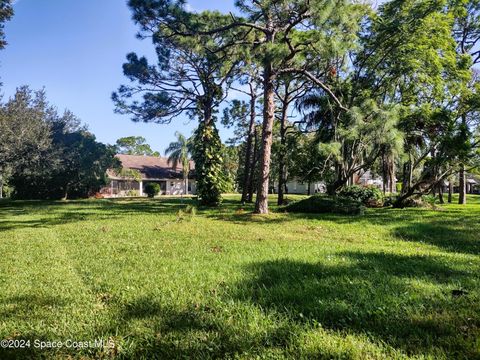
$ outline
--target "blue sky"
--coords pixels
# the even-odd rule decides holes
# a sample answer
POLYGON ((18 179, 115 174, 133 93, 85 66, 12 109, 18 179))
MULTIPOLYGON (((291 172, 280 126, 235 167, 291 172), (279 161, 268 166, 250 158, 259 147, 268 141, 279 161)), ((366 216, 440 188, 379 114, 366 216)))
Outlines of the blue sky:
MULTIPOLYGON (((135 38, 137 29, 130 18, 130 12, 124 0, 18 0, 14 4, 15 16, 6 26, 6 33, 9 44, 6 49, 0 52, 0 78, 3 83, 2 91, 5 99, 11 96, 19 85, 29 85, 33 90, 45 87, 49 101, 61 110, 67 108, 76 114, 102 142, 113 143, 120 137, 134 135, 144 136, 153 148, 162 152, 173 138, 176 130, 190 134, 196 123, 185 118, 177 119, 169 125, 143 124, 131 122, 128 116, 114 114, 113 105, 110 99, 111 93, 121 84, 127 82, 122 73, 122 65, 128 52, 134 51, 140 54, 153 55, 153 49, 148 40, 140 41, 135 38)), ((189 5, 193 10, 215 9, 222 11, 233 10, 233 0, 190 0, 189 5)), ((229 136, 229 131, 221 128, 221 134, 224 139, 229 136)))

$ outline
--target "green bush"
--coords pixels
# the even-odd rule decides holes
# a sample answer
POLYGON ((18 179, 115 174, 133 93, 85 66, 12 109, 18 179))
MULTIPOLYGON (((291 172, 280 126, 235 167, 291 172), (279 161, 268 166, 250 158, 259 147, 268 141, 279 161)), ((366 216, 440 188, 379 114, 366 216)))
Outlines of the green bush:
POLYGON ((296 213, 333 213, 353 215, 362 215, 366 209, 361 202, 344 197, 336 196, 315 195, 300 201, 294 202, 284 207, 285 211, 296 213))
POLYGON ((433 195, 423 195, 421 199, 422 203, 427 205, 434 210, 435 210, 439 207, 437 207, 438 199, 433 195))
POLYGON ((386 207, 393 206, 393 205, 396 201, 398 197, 398 195, 391 194, 391 195, 386 196, 383 201, 383 206, 386 207))
POLYGON ((127 197, 139 197, 139 191, 137 190, 128 190, 126 194, 127 197))
POLYGON ((159 194, 160 190, 160 185, 156 183, 147 183, 145 186, 145 192, 149 198, 152 198, 159 194))
POLYGON ((351 199, 352 200, 360 202, 366 206, 371 207, 379 207, 383 206, 383 195, 381 191, 377 188, 372 186, 363 186, 353 185, 344 188, 340 191, 339 196, 351 199))
POLYGON ((195 217, 197 212, 197 208, 196 207, 191 205, 187 205, 184 209, 180 209, 177 213, 177 221, 181 221, 186 220, 186 219, 191 220, 195 217))

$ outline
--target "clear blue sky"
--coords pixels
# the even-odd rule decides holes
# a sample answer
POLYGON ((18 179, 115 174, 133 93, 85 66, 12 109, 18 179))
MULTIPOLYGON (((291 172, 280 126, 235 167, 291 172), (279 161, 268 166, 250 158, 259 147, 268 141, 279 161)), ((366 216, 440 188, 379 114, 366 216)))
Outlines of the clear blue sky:
MULTIPOLYGON (((130 13, 125 0, 17 0, 14 6, 15 16, 6 26, 7 48, 0 52, 0 78, 3 83, 2 91, 5 99, 11 96, 19 85, 29 85, 33 90, 45 87, 49 101, 61 110, 67 108, 76 114, 102 142, 113 143, 120 137, 134 135, 144 136, 154 149, 163 152, 169 142, 174 139, 174 132, 178 130, 189 135, 195 126, 195 122, 180 118, 168 125, 144 124, 131 122, 128 116, 114 114, 113 105, 110 99, 111 93, 121 84, 127 82, 122 73, 122 66, 126 54, 132 51, 149 56, 153 56, 153 49, 148 40, 140 41, 135 38, 137 29, 130 18, 130 13)), ((233 10, 233 0, 190 0, 189 5, 194 10, 213 9, 228 11, 233 10)), ((229 136, 229 131, 221 129, 223 139, 229 136)))

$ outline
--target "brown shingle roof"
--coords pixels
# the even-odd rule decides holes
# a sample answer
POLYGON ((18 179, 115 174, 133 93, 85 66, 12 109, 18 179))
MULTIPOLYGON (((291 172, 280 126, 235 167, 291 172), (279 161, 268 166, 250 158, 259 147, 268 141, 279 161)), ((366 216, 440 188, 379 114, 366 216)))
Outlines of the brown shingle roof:
MULTIPOLYGON (((176 168, 173 168, 173 164, 168 162, 167 158, 161 157, 127 155, 119 154, 115 156, 122 162, 122 167, 126 169, 136 170, 140 172, 143 180, 154 179, 173 179, 182 178, 182 169, 181 164, 178 164, 176 168)), ((121 178, 113 170, 109 170, 107 175, 111 178, 121 178)), ((192 171, 194 167, 193 162, 190 162, 190 167, 192 171)))

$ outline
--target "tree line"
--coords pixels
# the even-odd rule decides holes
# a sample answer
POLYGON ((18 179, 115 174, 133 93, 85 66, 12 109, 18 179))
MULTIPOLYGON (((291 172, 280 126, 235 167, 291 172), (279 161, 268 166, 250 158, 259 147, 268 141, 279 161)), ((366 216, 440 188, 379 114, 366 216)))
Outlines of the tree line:
POLYGON ((84 127, 76 116, 68 110, 60 114, 55 107, 49 104, 44 91, 33 91, 25 86, 18 89, 14 96, 0 106, 0 197, 9 196, 18 199, 53 199, 84 198, 93 195, 108 182, 106 170, 121 167, 115 157, 118 148, 95 141, 95 136, 84 127), (1 193, 5 189, 7 193, 1 193))
POLYGON ((204 204, 217 204, 220 200, 223 160, 217 128, 220 107, 226 104, 228 93, 243 91, 250 100, 231 103, 220 121, 236 127, 242 140, 242 200, 253 201, 252 194, 256 192, 256 213, 268 213, 267 197, 273 176, 277 176, 279 203, 283 202, 285 183, 293 168, 301 166, 305 181, 321 178, 327 183, 328 193, 334 194, 353 181, 354 176, 378 168, 387 187, 393 190, 395 177, 399 179, 401 192, 394 205, 402 206, 409 198, 438 190, 442 183, 453 176, 459 176, 460 202, 465 202, 465 175, 478 166, 478 84, 475 66, 480 59, 477 43, 480 37, 479 0, 394 0, 384 3, 377 8, 354 1, 312 0, 236 0, 236 13, 224 14, 217 11, 189 12, 182 0, 129 0, 133 19, 140 29, 138 36, 152 41, 157 57, 155 64, 134 53, 128 55, 122 70, 130 82, 120 87, 112 96, 118 112, 133 115, 133 121, 168 123, 182 113, 199 120, 192 152, 196 164, 199 196, 204 204), (277 169, 275 175, 271 165, 274 156, 277 169))

